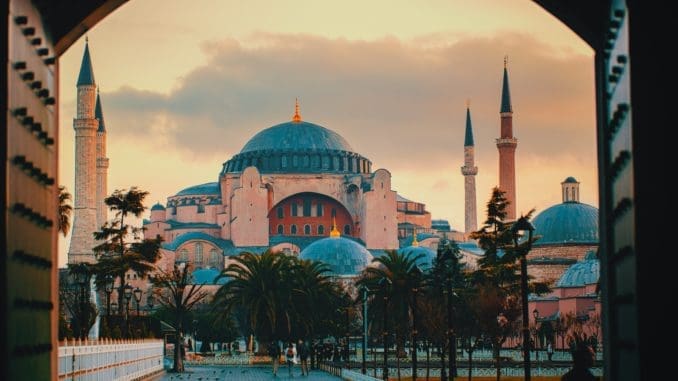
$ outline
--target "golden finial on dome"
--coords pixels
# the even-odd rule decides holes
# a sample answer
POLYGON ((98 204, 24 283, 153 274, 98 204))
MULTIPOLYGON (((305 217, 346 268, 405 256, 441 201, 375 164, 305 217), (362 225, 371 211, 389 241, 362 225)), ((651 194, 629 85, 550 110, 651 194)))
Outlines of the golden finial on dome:
POLYGON ((508 55, 505 55, 504 60, 504 68, 506 68, 508 63, 508 55))
POLYGON ((420 246, 419 245, 419 242, 417 240, 417 236, 416 231, 413 231, 413 240, 411 246, 416 247, 420 246))
POLYGON ((340 237, 341 233, 337 230, 335 217, 333 217, 333 220, 332 229, 330 233, 330 237, 335 238, 336 238, 340 237))
POLYGON ((300 109, 299 105, 298 98, 295 98, 295 113, 292 120, 293 122, 298 123, 302 121, 300 113, 300 109))

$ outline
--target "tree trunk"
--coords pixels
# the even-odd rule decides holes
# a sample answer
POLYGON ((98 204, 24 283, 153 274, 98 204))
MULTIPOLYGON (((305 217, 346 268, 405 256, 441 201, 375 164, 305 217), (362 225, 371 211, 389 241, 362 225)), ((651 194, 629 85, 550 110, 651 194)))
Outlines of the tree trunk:
POLYGON ((500 381, 501 377, 500 353, 500 348, 499 346, 495 346, 493 350, 495 359, 496 373, 496 381, 500 381))
POLYGON ((430 344, 429 340, 426 340, 426 364, 426 380, 428 381, 430 377, 430 344))
POLYGON ((174 366, 173 370, 176 372, 184 372, 184 367, 182 353, 183 343, 181 331, 177 331, 175 336, 176 340, 175 339, 174 358, 174 366))

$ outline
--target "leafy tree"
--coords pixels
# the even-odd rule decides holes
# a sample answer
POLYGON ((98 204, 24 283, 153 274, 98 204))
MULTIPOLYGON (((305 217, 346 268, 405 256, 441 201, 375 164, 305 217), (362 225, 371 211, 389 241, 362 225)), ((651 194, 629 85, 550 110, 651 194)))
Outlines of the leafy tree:
POLYGON ((70 327, 76 336, 83 339, 87 337, 90 329, 93 326, 98 312, 95 305, 89 300, 89 286, 92 273, 92 266, 86 263, 79 263, 77 264, 68 264, 68 268, 67 273, 59 277, 59 299, 64 308, 65 313, 71 317, 70 322, 70 327), (84 281, 84 286, 76 283, 76 278, 80 278, 84 281))
POLYGON ((118 279, 117 285, 118 306, 124 305, 123 297, 126 284, 125 274, 130 270, 135 272, 142 278, 154 270, 153 264, 157 261, 162 240, 160 235, 153 239, 141 239, 144 228, 135 227, 127 223, 127 218, 140 217, 146 209, 143 202, 149 193, 132 186, 129 191, 123 190, 116 190, 108 197, 104 201, 108 208, 115 213, 115 218, 111 221, 105 223, 101 230, 94 233, 95 239, 103 242, 93 249, 98 256, 98 262, 95 269, 97 287, 100 291, 107 276, 111 276, 114 280, 118 279))
POLYGON ((57 221, 57 227, 58 231, 62 233, 64 237, 68 234, 71 226, 71 217, 73 209, 71 203, 72 197, 70 193, 66 190, 65 186, 59 186, 58 204, 57 221))

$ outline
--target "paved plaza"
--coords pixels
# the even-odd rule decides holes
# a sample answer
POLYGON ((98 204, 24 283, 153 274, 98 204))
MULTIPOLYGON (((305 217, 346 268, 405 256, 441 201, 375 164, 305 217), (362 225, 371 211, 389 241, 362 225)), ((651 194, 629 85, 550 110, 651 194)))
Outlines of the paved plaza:
POLYGON ((176 381, 180 380, 201 381, 218 381, 229 380, 248 381, 271 380, 287 380, 292 379, 296 380, 329 381, 342 380, 340 378, 318 370, 311 370, 309 376, 301 376, 300 368, 296 366, 293 371, 293 378, 289 377, 287 368, 282 366, 279 368, 277 377, 273 378, 271 366, 266 367, 218 366, 197 366, 193 367, 187 366, 185 372, 181 374, 167 372, 161 376, 152 380, 155 381, 176 381))

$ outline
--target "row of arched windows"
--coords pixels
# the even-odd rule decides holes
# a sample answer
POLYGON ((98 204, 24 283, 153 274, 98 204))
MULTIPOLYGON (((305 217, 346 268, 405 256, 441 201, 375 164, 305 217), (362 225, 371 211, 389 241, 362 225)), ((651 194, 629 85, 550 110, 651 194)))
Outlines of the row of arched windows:
MULTIPOLYGON (((295 217, 299 216, 310 217, 320 217, 324 216, 324 207, 322 203, 318 203, 312 204, 311 200, 305 199, 302 204, 302 214, 299 213, 299 205, 295 202, 290 203, 290 216, 295 217)), ((283 206, 278 206, 276 212, 277 210, 277 217, 280 219, 284 218, 285 215, 283 206)), ((331 208, 332 216, 336 216, 336 208, 331 208)))
MULTIPOLYGON (((315 235, 327 235, 326 230, 324 225, 318 225, 315 231, 315 235)), ((299 231, 297 225, 293 224, 289 226, 289 235, 298 235, 299 231)), ((303 235, 313 235, 311 225, 307 224, 303 226, 303 235)), ((286 230, 284 224, 278 224, 276 232, 279 235, 286 235, 286 230)), ((351 235, 351 227, 349 224, 345 224, 343 230, 343 235, 351 235)))
MULTIPOLYGON (((203 245, 200 241, 195 244, 193 263, 197 265, 202 265, 204 260, 203 255, 203 245)), ((221 256, 218 250, 212 248, 209 253, 208 265, 219 265, 221 261, 221 256)), ((184 248, 179 251, 177 255, 177 261, 184 262, 189 262, 189 251, 184 248)))

